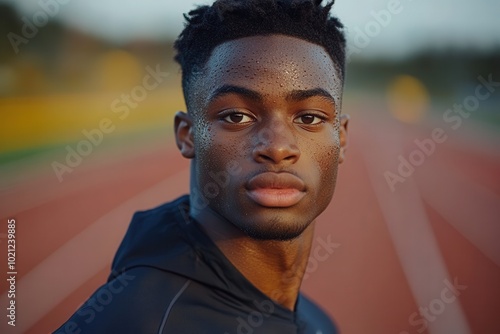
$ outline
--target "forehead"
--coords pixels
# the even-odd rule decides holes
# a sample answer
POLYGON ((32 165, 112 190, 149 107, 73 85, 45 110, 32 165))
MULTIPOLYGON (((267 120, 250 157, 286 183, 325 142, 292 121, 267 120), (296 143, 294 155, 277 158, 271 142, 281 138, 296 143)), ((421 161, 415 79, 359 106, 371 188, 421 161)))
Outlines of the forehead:
POLYGON ((257 36, 247 37, 226 42, 216 47, 206 65, 202 89, 207 90, 208 95, 219 87, 226 84, 232 84, 250 88, 266 95, 278 95, 293 90, 322 88, 328 91, 340 106, 342 82, 340 77, 329 54, 320 46, 298 38, 281 35, 271 35, 269 36, 257 36))

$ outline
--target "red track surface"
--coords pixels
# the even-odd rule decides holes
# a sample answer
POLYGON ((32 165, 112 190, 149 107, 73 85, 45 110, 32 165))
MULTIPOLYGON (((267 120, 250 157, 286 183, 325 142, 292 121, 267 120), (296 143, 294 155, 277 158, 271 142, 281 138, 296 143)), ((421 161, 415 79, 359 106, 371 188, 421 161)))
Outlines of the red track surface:
MULTIPOLYGON (((471 148, 459 146, 453 139, 438 146, 436 151, 404 184, 398 184, 395 192, 390 191, 383 177, 383 171, 396 169, 398 155, 411 153, 413 139, 425 137, 426 131, 396 128, 353 117, 347 163, 341 166, 337 190, 331 205, 318 219, 316 239, 329 240, 339 245, 325 261, 312 260, 302 289, 321 304, 334 317, 343 334, 417 332, 423 327, 410 324, 409 317, 422 306, 428 307, 433 300, 439 299, 446 279, 453 283, 454 278, 467 287, 458 298, 433 319, 424 333, 500 333, 500 269, 498 245, 500 214, 500 159, 498 154, 485 154, 471 148)), ((171 144, 167 149, 164 143, 156 142, 128 149, 126 153, 109 156, 109 151, 100 150, 59 183, 47 164, 38 175, 3 192, 0 206, 2 226, 0 233, 6 233, 4 221, 13 216, 17 222, 17 327, 6 326, 5 315, 0 323, 0 333, 46 333, 54 330, 69 317, 90 294, 106 280, 112 258, 134 211, 153 207, 188 191, 188 164, 171 144)), ((3 311, 7 301, 5 286, 3 282, 0 300, 3 311)), ((6 260, 2 258, 1 267, 5 268, 6 260)))

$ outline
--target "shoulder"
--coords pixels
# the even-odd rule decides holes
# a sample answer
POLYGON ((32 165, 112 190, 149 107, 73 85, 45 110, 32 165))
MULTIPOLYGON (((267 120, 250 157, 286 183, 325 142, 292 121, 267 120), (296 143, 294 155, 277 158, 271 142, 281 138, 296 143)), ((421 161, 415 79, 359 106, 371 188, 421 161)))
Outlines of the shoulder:
POLYGON ((336 327, 333 321, 330 317, 326 312, 310 299, 301 294, 299 298, 298 309, 297 310, 302 321, 304 321, 308 330, 305 332, 328 334, 337 334, 338 332, 336 327))
MULTIPOLYGON (((161 268, 167 259, 164 255, 176 253, 179 247, 187 251, 187 246, 183 237, 184 235, 180 229, 180 223, 189 218, 183 216, 186 206, 188 206, 188 196, 183 196, 176 200, 147 211, 140 211, 135 213, 124 237, 113 259, 112 268, 119 271, 139 266, 155 266, 161 268)), ((112 272, 111 279, 115 276, 112 272)), ((172 260, 169 256, 168 260, 172 260)))
POLYGON ((181 219, 187 219, 187 217, 178 216, 187 208, 189 208, 189 198, 187 194, 174 200, 148 210, 134 212, 129 229, 143 229, 151 226, 156 227, 158 224, 163 225, 171 223, 176 220, 181 219))
POLYGON ((56 334, 98 333, 159 333, 167 313, 182 291, 187 289, 191 281, 184 277, 168 272, 149 267, 136 267, 122 273, 99 288, 93 294, 73 315, 68 321, 55 331, 56 334))

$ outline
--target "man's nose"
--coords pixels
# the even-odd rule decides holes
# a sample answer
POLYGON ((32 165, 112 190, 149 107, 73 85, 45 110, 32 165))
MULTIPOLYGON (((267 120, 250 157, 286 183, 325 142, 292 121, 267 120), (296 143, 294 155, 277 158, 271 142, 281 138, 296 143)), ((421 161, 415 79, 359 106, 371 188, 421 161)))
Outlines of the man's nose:
POLYGON ((254 160, 260 163, 266 163, 280 164, 284 163, 291 164, 295 163, 299 158, 301 153, 295 136, 293 132, 293 125, 275 121, 258 132, 253 152, 253 156, 254 160))

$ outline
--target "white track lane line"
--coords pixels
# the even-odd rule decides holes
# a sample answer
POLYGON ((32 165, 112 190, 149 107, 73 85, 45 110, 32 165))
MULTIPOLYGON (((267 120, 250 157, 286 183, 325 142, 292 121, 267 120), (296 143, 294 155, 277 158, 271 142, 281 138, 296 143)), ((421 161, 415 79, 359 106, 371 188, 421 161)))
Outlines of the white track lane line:
POLYGON ((467 239, 473 244, 487 257, 500 267, 500 197, 488 189, 467 179, 450 169, 430 161, 427 165, 422 166, 422 172, 417 175, 418 184, 425 202, 438 212, 446 221, 454 227, 467 239))
MULTIPOLYGON (((450 277, 429 222, 418 190, 412 178, 407 179, 403 184, 398 183, 393 193, 384 179, 384 172, 388 170, 393 171, 398 162, 398 157, 403 151, 401 145, 403 136, 398 134, 396 129, 391 128, 390 131, 380 131, 384 126, 379 127, 372 123, 363 125, 361 130, 365 136, 363 142, 359 147, 364 148, 363 155, 375 193, 406 277, 417 304, 421 307, 429 307, 430 302, 441 297, 445 279, 452 283, 454 278, 450 277)), ((450 333, 459 334, 467 334, 471 333, 464 313, 461 307, 459 299, 454 302, 446 305, 446 310, 432 321, 428 321, 428 331, 432 334, 450 333)), ((402 328, 401 332, 409 329, 414 332, 422 326, 412 327, 409 321, 408 328, 402 328)))
MULTIPOLYGON (((0 321, 0 333, 23 333, 34 325, 68 296, 102 270, 108 268, 135 211, 151 208, 179 196, 182 189, 186 192, 189 178, 189 168, 167 178, 163 181, 123 203, 93 223, 58 249, 17 282, 16 289, 16 305, 18 305, 19 319, 15 327, 9 326, 6 321, 0 321)), ((8 305, 7 293, 0 295, 0 305, 8 305)))

